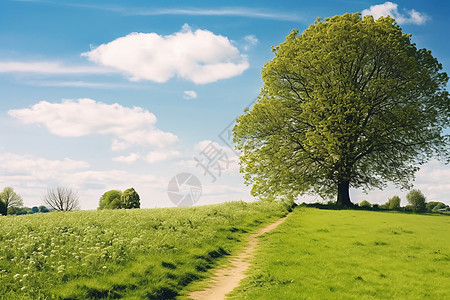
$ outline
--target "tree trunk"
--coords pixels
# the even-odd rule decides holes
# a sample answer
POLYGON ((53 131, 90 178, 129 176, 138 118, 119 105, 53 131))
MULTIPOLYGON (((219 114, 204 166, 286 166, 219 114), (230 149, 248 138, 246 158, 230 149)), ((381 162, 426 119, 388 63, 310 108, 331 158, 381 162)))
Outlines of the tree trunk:
POLYGON ((341 206, 349 207, 353 205, 351 201, 350 202, 349 187, 349 181, 343 181, 338 184, 338 191, 337 204, 341 206))

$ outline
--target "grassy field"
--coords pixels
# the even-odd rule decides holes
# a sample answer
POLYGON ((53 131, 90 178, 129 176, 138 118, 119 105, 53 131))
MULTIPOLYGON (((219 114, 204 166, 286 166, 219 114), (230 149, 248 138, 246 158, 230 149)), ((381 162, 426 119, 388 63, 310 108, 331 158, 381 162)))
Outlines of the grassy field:
POLYGON ((153 299, 170 299, 176 297, 183 288, 193 281, 202 278, 225 256, 242 245, 240 241, 252 231, 279 218, 287 213, 286 208, 280 204, 263 202, 252 203, 235 202, 201 207, 185 208, 120 210, 84 211, 0 217, 0 299, 45 299, 62 298, 79 299, 102 298, 153 299))
POLYGON ((450 217, 396 213, 342 210, 321 210, 313 208, 296 207, 292 216, 276 229, 263 237, 249 276, 239 288, 232 293, 232 299, 450 299, 450 217))

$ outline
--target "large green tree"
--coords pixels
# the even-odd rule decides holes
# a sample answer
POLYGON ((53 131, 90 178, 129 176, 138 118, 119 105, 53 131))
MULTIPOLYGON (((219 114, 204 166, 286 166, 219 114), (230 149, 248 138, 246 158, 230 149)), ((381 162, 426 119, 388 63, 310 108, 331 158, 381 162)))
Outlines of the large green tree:
POLYGON ((0 201, 1 201, 5 204, 7 214, 9 214, 21 207, 23 206, 23 200, 21 196, 15 192, 13 188, 8 186, 4 188, 2 192, 0 194, 0 201))
POLYGON ((368 189, 375 187, 381 188, 389 181, 402 187, 408 187, 420 165, 434 156, 448 158, 449 136, 443 133, 443 129, 449 127, 450 94, 445 90, 448 78, 441 65, 427 49, 417 49, 409 34, 404 33, 392 17, 382 17, 375 21, 371 15, 363 18, 357 13, 317 20, 301 34, 294 29, 282 44, 272 49, 276 56, 262 70, 263 87, 255 105, 238 118, 234 131, 234 138, 238 149, 242 150, 241 169, 247 184, 253 184, 252 194, 263 197, 286 196, 294 197, 307 193, 317 193, 324 197, 337 196, 337 203, 346 206, 352 205, 349 195, 349 187, 368 189))

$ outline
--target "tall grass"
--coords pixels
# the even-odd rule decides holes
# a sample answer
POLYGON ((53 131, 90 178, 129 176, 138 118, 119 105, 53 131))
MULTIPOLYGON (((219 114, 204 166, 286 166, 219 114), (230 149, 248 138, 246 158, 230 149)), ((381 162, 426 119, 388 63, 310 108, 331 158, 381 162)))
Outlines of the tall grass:
POLYGON ((286 209, 282 204, 263 202, 248 203, 240 202, 233 202, 201 207, 183 208, 120 210, 85 211, 0 217, 0 293, 3 299, 34 299, 57 298, 83 299, 124 297, 140 299, 170 299, 176 297, 181 289, 193 281, 203 277, 217 262, 220 258, 230 253, 240 245, 240 241, 251 231, 286 214, 286 209))

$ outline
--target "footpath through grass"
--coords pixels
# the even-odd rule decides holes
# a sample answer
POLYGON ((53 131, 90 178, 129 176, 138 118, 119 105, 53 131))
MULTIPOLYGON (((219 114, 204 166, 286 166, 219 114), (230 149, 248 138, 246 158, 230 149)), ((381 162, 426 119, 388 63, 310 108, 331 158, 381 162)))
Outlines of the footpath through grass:
POLYGON ((257 202, 253 203, 231 202, 225 204, 186 208, 85 211, 0 217, 0 299, 92 299, 109 298, 144 299, 173 299, 190 283, 208 275, 210 269, 216 265, 221 258, 231 253, 240 246, 250 232, 276 220, 287 213, 286 207, 279 203, 257 202))
POLYGON ((450 299, 450 217, 381 212, 342 210, 321 210, 313 208, 297 207, 291 217, 273 231, 262 237, 249 277, 232 294, 231 299, 450 299))

